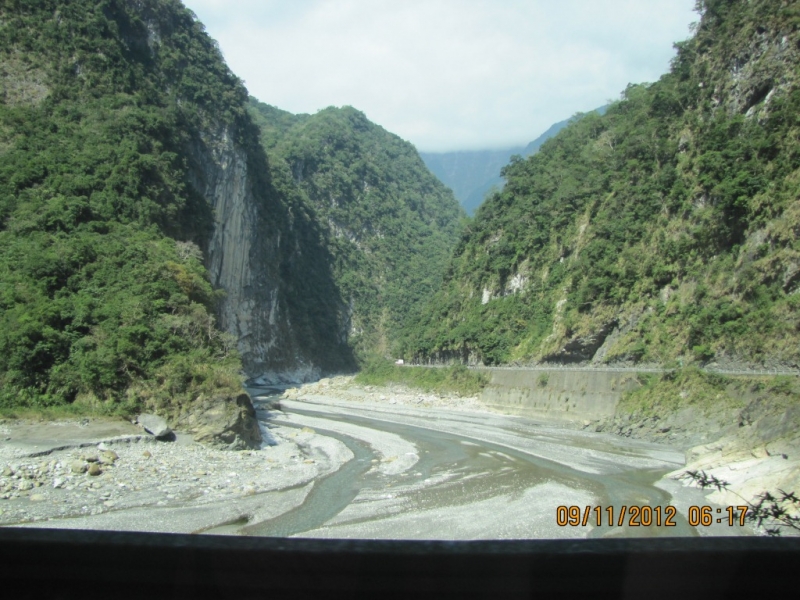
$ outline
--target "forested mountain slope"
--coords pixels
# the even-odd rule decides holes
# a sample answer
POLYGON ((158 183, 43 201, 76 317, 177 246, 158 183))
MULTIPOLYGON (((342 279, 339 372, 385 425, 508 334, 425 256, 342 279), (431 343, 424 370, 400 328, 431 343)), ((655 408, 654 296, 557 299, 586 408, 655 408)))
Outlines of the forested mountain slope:
POLYGON ((342 368, 354 364, 341 328, 346 310, 331 274, 330 255, 322 244, 317 225, 299 200, 276 189, 257 131, 246 111, 247 90, 227 68, 216 45, 190 11, 176 0, 4 1, 0 7, 0 402, 4 406, 78 404, 130 410, 144 405, 173 413, 196 399, 241 393, 240 370, 256 375, 266 369, 309 367, 342 368))
POLYGON ((452 193, 429 172, 412 145, 371 122, 360 112, 350 107, 325 109, 313 115, 294 115, 251 99, 251 114, 261 130, 261 140, 268 154, 276 185, 284 195, 296 197, 319 225, 322 244, 330 252, 333 276, 340 296, 348 307, 345 322, 347 338, 360 352, 392 352, 399 332, 439 286, 447 261, 458 238, 459 222, 464 215, 452 193))
POLYGON ((800 363, 800 142, 800 90, 798 80, 800 49, 800 3, 768 0, 700 0, 701 19, 692 39, 678 44, 670 72, 653 85, 630 85, 603 117, 592 113, 571 124, 530 158, 513 162, 505 168, 506 187, 483 204, 459 243, 445 282, 419 321, 408 328, 406 357, 503 363, 515 360, 568 362, 760 364, 797 367, 800 363))

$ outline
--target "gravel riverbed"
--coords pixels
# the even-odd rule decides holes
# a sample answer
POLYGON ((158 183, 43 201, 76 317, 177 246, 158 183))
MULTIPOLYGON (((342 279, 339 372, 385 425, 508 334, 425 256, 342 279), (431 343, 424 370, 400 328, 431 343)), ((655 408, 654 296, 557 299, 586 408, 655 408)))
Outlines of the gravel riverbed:
MULTIPOLYGON (((414 477, 421 450, 395 434, 348 423, 346 415, 366 411, 374 417, 422 426, 429 420, 447 435, 447 419, 454 418, 458 428, 448 433, 473 435, 469 419, 479 419, 475 423, 505 422, 501 413, 490 409, 478 399, 416 392, 401 386, 378 387, 353 385, 351 377, 336 377, 260 397, 266 390, 251 389, 265 442, 261 449, 241 451, 217 450, 195 443, 190 436, 178 432, 175 442, 160 442, 128 422, 91 419, 43 423, 19 420, 0 421, 0 526, 45 527, 199 533, 237 533, 299 508, 322 478, 335 472, 355 457, 350 448, 330 432, 362 440, 372 455, 368 473, 380 478, 414 477), (332 421, 280 411, 280 403, 315 412, 326 406, 331 416, 342 411, 342 418, 332 421)), ((607 434, 590 433, 586 424, 576 423, 566 429, 544 425, 538 443, 545 455, 566 465, 585 463, 584 470, 591 473, 595 459, 617 446, 642 444, 607 434), (559 446, 565 436, 581 441, 587 448, 559 446)), ((736 481, 731 475, 744 457, 751 461, 736 472, 758 475, 749 485, 795 482, 797 471, 795 460, 766 456, 780 467, 780 479, 773 481, 750 464, 754 457, 728 456, 714 445, 687 452, 692 463, 736 481)), ((697 504, 709 495, 687 490, 676 479, 685 467, 668 474, 658 486, 676 498, 684 496, 697 504)), ((647 451, 657 461, 675 462, 675 448, 656 446, 647 451)), ((355 504, 341 513, 340 520, 363 509, 371 491, 362 491, 355 504)), ((628 450, 618 449, 616 459, 624 470, 628 450)), ((406 487, 432 486, 437 480, 433 477, 406 487)), ((708 498, 725 504, 731 498, 708 498)), ((649 459, 637 458, 643 467, 649 459)))
POLYGON ((36 423, 6 421, 0 427, 3 442, 0 451, 0 525, 40 524, 44 526, 184 532, 203 531, 260 512, 273 513, 272 505, 285 511, 300 503, 314 480, 336 470, 353 455, 345 446, 333 438, 317 435, 313 430, 273 426, 266 432, 271 444, 254 451, 227 451, 207 448, 180 434, 175 442, 161 442, 140 432, 107 438, 101 435, 107 428, 104 422, 62 422, 48 424, 50 429, 61 429, 61 439, 26 438, 15 443, 18 434, 36 429, 36 423))
MULTIPOLYGON (((0 526, 20 526, 182 532, 224 532, 230 524, 270 519, 301 504, 317 480, 335 471, 354 456, 341 441, 317 433, 309 427, 287 427, 270 423, 277 396, 258 396, 258 390, 251 390, 260 417, 265 444, 260 450, 240 451, 217 450, 203 446, 178 431, 175 442, 159 442, 131 423, 98 419, 67 420, 47 423, 10 419, 0 422, 0 526)), ((352 377, 339 376, 285 391, 283 398, 295 398, 299 395, 334 394, 343 401, 384 403, 389 405, 481 411, 488 410, 478 399, 420 393, 401 387, 377 388, 352 385, 352 377)), ((397 469, 406 457, 404 452, 390 451, 374 466, 380 471, 397 469)))

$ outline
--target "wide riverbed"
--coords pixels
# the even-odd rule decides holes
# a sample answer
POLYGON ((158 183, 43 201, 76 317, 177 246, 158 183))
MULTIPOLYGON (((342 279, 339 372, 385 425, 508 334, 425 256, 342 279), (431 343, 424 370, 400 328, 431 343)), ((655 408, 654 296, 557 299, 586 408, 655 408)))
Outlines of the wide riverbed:
POLYGON ((743 533, 726 525, 697 529, 688 525, 685 517, 689 504, 707 504, 700 492, 660 478, 684 465, 684 452, 662 445, 562 427, 494 413, 349 401, 320 394, 281 401, 282 410, 260 414, 271 423, 287 427, 312 428, 317 434, 337 439, 351 450, 355 457, 341 469, 317 481, 301 505, 273 520, 236 527, 237 534, 331 538, 407 539, 492 539, 727 535, 743 533), (659 527, 654 512, 651 527, 639 526, 627 516, 618 527, 621 510, 644 506, 662 507, 659 527), (558 524, 557 507, 581 506, 581 520, 576 526, 558 524), (603 521, 597 527, 595 510, 583 519, 586 506, 600 507, 603 521), (677 508, 669 526, 665 525, 669 505, 677 508), (609 513, 613 515, 615 526, 608 526, 609 513))
POLYGON ((280 393, 250 388, 266 443, 260 450, 235 452, 205 448, 181 433, 176 443, 158 443, 130 424, 101 422, 2 423, 0 447, 0 525, 293 537, 448 540, 723 535, 742 535, 750 532, 724 523, 692 528, 687 522, 689 507, 710 505, 703 490, 687 487, 664 474, 682 472, 685 452, 669 446, 491 412, 475 398, 445 398, 401 389, 360 387, 344 376, 280 393), (101 452, 115 456, 93 476, 76 467, 98 460, 101 452), (644 527, 632 511, 644 506, 652 525, 644 527), (575 507, 571 515, 558 507, 575 507))

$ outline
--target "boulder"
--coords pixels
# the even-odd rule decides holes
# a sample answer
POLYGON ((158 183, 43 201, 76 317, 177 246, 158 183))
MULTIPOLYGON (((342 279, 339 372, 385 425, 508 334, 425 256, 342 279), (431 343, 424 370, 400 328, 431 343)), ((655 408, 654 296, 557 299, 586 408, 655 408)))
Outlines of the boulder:
POLYGON ((169 436, 172 432, 165 419, 152 414, 142 414, 137 417, 137 422, 149 433, 158 438, 163 438, 169 436))
POLYGON ((193 434, 195 441, 213 447, 235 450, 260 447, 262 439, 255 412, 249 397, 245 392, 235 396, 199 397, 184 409, 178 419, 177 424, 181 429, 193 434))
POLYGON ((99 463, 106 465, 112 465, 118 458, 117 453, 111 450, 105 450, 100 453, 99 459, 99 463))

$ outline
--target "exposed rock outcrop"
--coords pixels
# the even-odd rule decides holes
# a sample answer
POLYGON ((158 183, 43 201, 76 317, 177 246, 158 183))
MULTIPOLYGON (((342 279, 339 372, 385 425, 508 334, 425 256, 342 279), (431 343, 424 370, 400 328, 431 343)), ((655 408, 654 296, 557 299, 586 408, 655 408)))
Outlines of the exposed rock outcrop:
POLYGON ((272 359, 281 362, 278 348, 286 349, 286 331, 281 331, 281 324, 285 322, 278 294, 280 283, 276 267, 279 262, 277 255, 281 235, 279 230, 266 228, 265 204, 256 197, 248 167, 248 155, 236 140, 237 132, 232 125, 216 124, 203 133, 189 149, 195 162, 191 171, 192 183, 214 210, 214 228, 206 252, 206 263, 214 286, 226 291, 219 309, 220 326, 236 337, 245 368, 250 374, 255 374, 272 359))
MULTIPOLYGON (((686 451, 687 465, 666 476, 676 479, 685 479, 684 472, 689 471, 702 471, 727 483, 726 488, 715 490, 708 496, 709 500, 720 504, 739 505, 744 501, 757 503, 759 497, 767 491, 777 496, 782 492, 797 492, 800 488, 800 438, 797 427, 800 416, 800 409, 795 406, 777 410, 759 403, 748 405, 741 413, 739 428, 712 442, 695 446, 686 451)), ((700 420, 692 425, 698 430, 703 427, 704 421, 700 420)))
POLYGON ((235 397, 199 397, 177 418, 177 425, 194 436, 194 440, 208 446, 237 450, 260 447, 262 439, 254 409, 248 395, 243 393, 235 397))
POLYGON ((257 140, 257 132, 247 117, 233 124, 214 122, 201 131, 190 144, 190 182, 212 207, 214 223, 205 251, 206 263, 213 286, 225 290, 218 312, 220 327, 235 337, 246 374, 255 377, 269 372, 316 371, 349 367, 351 363, 346 331, 348 312, 335 284, 331 270, 332 261, 313 216, 296 202, 280 183, 273 184, 274 172, 257 140))
POLYGON ((618 325, 618 321, 614 320, 605 324, 597 331, 586 335, 573 337, 556 352, 543 357, 541 362, 548 363, 572 363, 589 361, 593 358, 598 350, 604 343, 606 339, 618 325))

